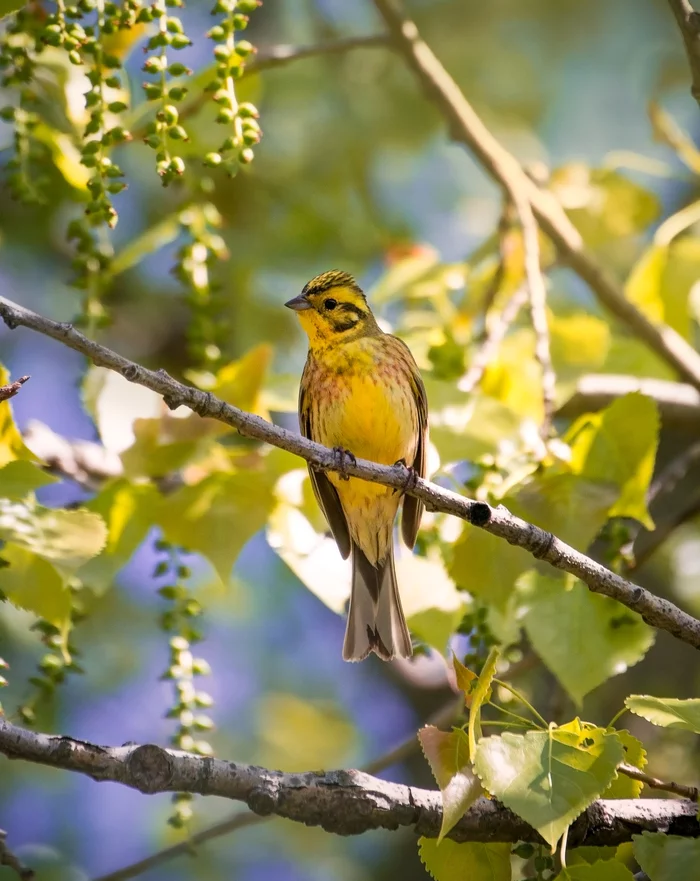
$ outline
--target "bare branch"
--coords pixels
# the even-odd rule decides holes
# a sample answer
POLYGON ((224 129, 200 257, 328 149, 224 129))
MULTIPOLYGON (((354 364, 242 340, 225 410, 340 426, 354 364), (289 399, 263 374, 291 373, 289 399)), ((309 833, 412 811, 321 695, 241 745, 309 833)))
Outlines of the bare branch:
POLYGON ((24 866, 20 860, 8 847, 6 842, 7 834, 4 830, 0 830, 0 866, 5 866, 12 870, 22 881, 32 881, 35 877, 35 872, 31 869, 24 866))
POLYGON ((520 310, 528 298, 528 288, 523 284, 510 298, 500 314, 487 331, 481 345, 474 355, 466 372, 457 383, 460 391, 471 393, 481 380, 487 367, 495 357, 498 349, 508 330, 517 317, 520 310))
POLYGON ((676 425, 700 429, 700 392, 691 385, 655 379, 613 374, 589 374, 581 377, 578 381, 576 389, 572 397, 559 408, 557 415, 569 418, 574 418, 584 413, 597 411, 606 407, 619 397, 637 391, 655 400, 665 425, 676 425))
POLYGON ((281 45, 261 49, 257 54, 244 68, 244 76, 282 66, 295 61, 315 57, 342 54, 361 48, 386 47, 390 41, 387 34, 377 34, 332 40, 322 43, 309 46, 281 45))
MULTIPOLYGON (((419 478, 407 482, 403 466, 385 466, 359 459, 342 464, 344 473, 405 491, 424 502, 428 510, 444 512, 458 517, 529 552, 536 558, 577 577, 593 591, 614 599, 641 615, 648 624, 664 630, 695 648, 700 648, 700 621, 666 600, 625 579, 566 544, 552 534, 513 515, 503 505, 493 508, 486 503, 472 500, 419 478)), ((127 380, 147 387, 161 395, 169 407, 186 406, 202 417, 213 418, 238 430, 242 435, 269 443, 301 457, 322 471, 339 470, 338 456, 330 449, 230 405, 212 395, 175 381, 165 370, 151 371, 88 339, 69 324, 52 321, 0 296, 0 316, 11 329, 24 326, 48 336, 85 355, 95 363, 121 373, 127 380)))
POLYGON ((617 770, 621 773, 630 778, 642 782, 650 788, 662 791, 666 791, 687 799, 694 802, 698 802, 699 791, 697 787, 690 786, 683 784, 679 784, 672 781, 664 781, 647 774, 635 767, 627 764, 620 764, 617 770))
POLYGON ((31 378, 28 374, 21 377, 17 380, 7 385, 0 386, 0 402, 7 400, 15 396, 19 391, 22 385, 31 378))
POLYGON ((45 424, 36 420, 31 420, 23 433, 23 439, 28 448, 46 464, 48 470, 73 480, 89 489, 96 489, 107 479, 120 476, 123 472, 123 466, 119 456, 98 443, 80 440, 69 440, 56 433, 45 424))
POLYGON ((542 189, 529 178, 518 161, 503 147, 486 127, 434 53, 422 39, 415 24, 404 16, 397 0, 373 0, 385 23, 397 48, 447 122, 452 136, 470 149, 487 173, 509 193, 520 192, 526 197, 539 223, 556 247, 563 262, 570 266, 589 286, 601 303, 695 387, 700 388, 700 355, 675 331, 666 325, 651 322, 626 298, 620 286, 598 263, 586 248, 581 236, 552 194, 542 189))
POLYGON ((668 0, 669 4, 678 24, 684 42, 692 77, 691 94, 700 105, 700 16, 693 8, 689 0, 668 0))
POLYGON ((672 460, 655 480, 650 488, 647 501, 650 505, 659 495, 672 491, 685 477, 691 468, 700 458, 700 441, 693 444, 672 460))
MULTIPOLYGON (((22 729, 0 718, 0 754, 87 775, 96 780, 117 782, 147 794, 184 791, 227 798, 246 803, 253 812, 262 816, 279 816, 339 834, 356 835, 374 829, 414 828, 417 834, 433 838, 438 836, 442 819, 441 793, 383 781, 360 771, 344 770, 324 772, 286 773, 165 749, 152 744, 117 747, 100 746, 63 736, 53 736, 22 729)), ((630 799, 597 801, 571 827, 570 845, 617 845, 644 830, 663 830, 672 834, 697 837, 700 831, 696 805, 691 801, 630 799)), ((480 798, 448 834, 455 841, 541 841, 540 836, 519 817, 494 800, 480 798)))

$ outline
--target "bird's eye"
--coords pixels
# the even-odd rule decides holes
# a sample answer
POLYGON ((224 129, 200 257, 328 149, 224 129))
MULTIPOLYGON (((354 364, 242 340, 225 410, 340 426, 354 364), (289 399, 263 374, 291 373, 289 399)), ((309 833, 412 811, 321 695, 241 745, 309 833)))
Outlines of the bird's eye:
POLYGON ((324 301, 324 306, 326 310, 331 310, 335 309, 337 305, 337 299, 329 298, 324 301))

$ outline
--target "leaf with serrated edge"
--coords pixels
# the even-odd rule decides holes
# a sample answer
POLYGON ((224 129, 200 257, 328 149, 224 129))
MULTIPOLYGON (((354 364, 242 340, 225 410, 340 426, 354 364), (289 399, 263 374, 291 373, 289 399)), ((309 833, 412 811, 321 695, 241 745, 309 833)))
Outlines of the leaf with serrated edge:
MULTIPOLYGON (((627 730, 615 730, 623 746, 625 763, 641 770, 647 766, 647 754, 642 743, 627 730)), ((600 798, 611 799, 619 799, 638 798, 644 786, 642 781, 635 780, 619 772, 617 777, 602 794, 600 798)))
POLYGON ((582 583, 572 578, 545 575, 532 571, 521 577, 517 585, 522 604, 524 626, 533 648, 579 706, 584 696, 610 678, 621 673, 642 659, 654 640, 654 631, 635 613, 622 607, 612 599, 594 594, 582 583))
POLYGON ((625 701, 625 706, 633 713, 660 727, 673 728, 686 730, 700 735, 700 699, 688 699, 660 698, 642 695, 631 695, 625 701))
POLYGON ((507 843, 486 843, 473 842, 457 843, 447 838, 438 844, 437 840, 420 837, 419 842, 419 856, 425 868, 435 881, 512 881, 510 853, 511 845, 507 843))
POLYGON ((0 498, 15 500, 20 500, 43 486, 57 482, 57 478, 49 474, 38 465, 27 460, 19 459, 7 463, 4 467, 0 468, 0 498))
POLYGON ((644 832, 640 835, 633 836, 635 857, 642 869, 652 881, 696 881, 700 875, 700 839, 655 833, 644 832))
POLYGON ((613 860, 599 861, 592 864, 580 864, 568 867, 559 874, 554 881, 634 881, 634 876, 630 870, 620 862, 613 860))
POLYGON ((551 728, 547 731, 531 731, 523 735, 508 732, 480 740, 477 746, 474 762, 476 772, 486 789, 535 828, 553 848, 567 827, 610 785, 615 776, 617 766, 625 759, 622 744, 616 735, 595 727, 585 725, 576 719, 564 726, 551 728))
POLYGON ((61 575, 51 563, 24 548, 14 544, 6 544, 2 550, 2 558, 7 565, 0 568, 0 590, 13 605, 31 612, 60 628, 64 627, 70 619, 71 607, 71 595, 61 575))
POLYGON ((424 726, 417 734, 424 754, 429 763, 442 794, 443 818, 438 841, 442 841, 443 837, 449 832, 483 791, 480 782, 473 772, 469 756, 468 740, 464 732, 458 728, 448 733, 441 731, 434 726, 424 726))
POLYGON ((465 700, 465 705, 469 707, 472 701, 473 691, 478 681, 478 676, 461 663, 453 653, 453 666, 457 688, 463 692, 465 700))

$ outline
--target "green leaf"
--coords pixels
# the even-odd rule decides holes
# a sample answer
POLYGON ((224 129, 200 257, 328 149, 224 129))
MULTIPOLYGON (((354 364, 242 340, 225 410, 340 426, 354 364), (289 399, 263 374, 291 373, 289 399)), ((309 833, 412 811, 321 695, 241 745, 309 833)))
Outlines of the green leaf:
POLYGON ((128 561, 147 535, 156 518, 156 510, 163 500, 152 484, 135 484, 122 479, 108 483, 85 507, 102 517, 108 528, 107 542, 101 553, 82 566, 79 573, 81 580, 99 595, 110 589, 117 574, 128 561))
POLYGON ((698 878, 698 867, 700 867, 700 839, 657 833, 644 832, 640 835, 633 836, 635 857, 642 869, 652 881, 690 881, 698 878))
POLYGON ((248 351, 239 359, 223 366, 217 373, 213 383, 206 383, 206 390, 230 404, 244 410, 269 418, 269 414, 261 407, 260 399, 267 370, 271 361, 273 350, 269 344, 261 344, 248 351))
POLYGON ((6 16, 16 12, 24 6, 24 0, 0 0, 0 20, 6 16))
POLYGON ((600 861, 607 861, 616 859, 617 853, 617 848, 612 846, 583 846, 567 850, 566 857, 568 867, 580 865, 591 865, 600 861))
POLYGON ((58 478, 51 475, 32 462, 18 459, 7 463, 4 467, 0 468, 0 498, 12 500, 20 500, 41 487, 53 483, 58 482, 58 478))
POLYGON ((516 579, 533 565, 532 557, 522 549, 511 545, 483 530, 466 524, 461 535, 454 546, 452 560, 448 568, 450 575, 458 587, 468 592, 500 607, 505 607, 509 597, 513 591, 516 579))
POLYGON ((644 623, 640 616, 611 599, 593 593, 577 579, 545 575, 532 571, 519 578, 518 587, 524 613, 523 623, 533 648, 579 706, 584 696, 608 679, 640 661, 654 641, 654 630, 644 623))
POLYGON ((418 737, 421 747, 441 791, 443 808, 443 817, 438 843, 449 832, 483 791, 480 782, 471 768, 467 735, 460 728, 449 732, 442 732, 433 725, 422 727, 418 732, 418 737))
POLYGON ((39 505, 7 502, 0 501, 0 539, 20 546, 52 563, 58 569, 66 574, 74 571, 101 551, 107 539, 107 530, 104 522, 100 516, 83 508, 77 510, 49 509, 39 505))
POLYGON ((419 842, 419 856, 426 869, 435 881, 510 881, 512 876, 510 855, 511 845, 507 843, 483 843, 473 842, 457 843, 447 838, 438 844, 437 840, 420 837, 419 842))
POLYGON ((630 711, 656 725, 660 727, 680 729, 700 734, 700 699, 688 699, 660 698, 642 695, 631 695, 625 701, 625 705, 630 711))
POLYGON ((613 860, 599 861, 589 865, 581 864, 568 867, 559 874, 554 881, 634 881, 634 876, 630 870, 620 862, 613 860))
MULTIPOLYGON (((627 730, 622 729, 615 732, 621 741, 624 751, 624 762, 643 771, 647 764, 647 754, 642 743, 627 730)), ((601 797, 607 799, 620 799, 639 798, 644 785, 641 781, 634 780, 619 772, 617 777, 603 793, 601 797)))
POLYGON ((615 777, 617 765, 625 758, 619 737, 600 728, 584 726, 577 719, 567 725, 545 731, 531 731, 523 735, 508 732, 479 740, 475 757, 475 770, 486 789, 535 828, 553 848, 567 828, 607 787, 615 777))
POLYGON ((617 486, 619 497, 609 510, 609 516, 628 517, 634 518, 651 530, 654 525, 646 506, 646 496, 653 472, 658 440, 660 421, 657 406, 653 400, 639 393, 631 393, 617 400, 600 413, 587 415, 578 420, 571 428, 566 438, 572 447, 571 471, 590 481, 617 486))
POLYGON ((464 693, 465 706, 470 707, 475 688, 479 680, 477 675, 459 661, 457 657, 453 654, 453 666, 457 688, 464 693))
POLYGON ((60 628, 66 625, 70 617, 71 607, 71 596, 62 576, 51 563, 27 549, 15 544, 7 544, 2 550, 2 559, 8 564, 0 569, 0 589, 13 605, 31 612, 60 628))

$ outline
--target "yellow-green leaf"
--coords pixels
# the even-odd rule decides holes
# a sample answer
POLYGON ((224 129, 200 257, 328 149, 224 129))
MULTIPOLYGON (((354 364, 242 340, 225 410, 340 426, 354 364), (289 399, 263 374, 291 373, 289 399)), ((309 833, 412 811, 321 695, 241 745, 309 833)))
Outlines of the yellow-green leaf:
MULTIPOLYGON (((616 732, 623 746, 625 763, 641 770, 647 766, 647 754, 641 742, 628 731, 623 729, 616 732)), ((624 774, 618 773, 617 777, 602 794, 602 798, 610 799, 615 798, 619 799, 638 798, 644 786, 643 782, 632 779, 624 774)))
POLYGON ((480 739, 476 751, 474 765, 485 789, 524 819, 553 847, 567 828, 607 787, 614 779, 617 767, 624 757, 622 745, 618 737, 599 728, 585 726, 575 720, 566 726, 552 727, 547 731, 530 731, 523 735, 508 732, 480 739))
POLYGON ((597 483, 615 485, 620 495, 609 510, 609 516, 633 517, 651 530, 654 525, 646 506, 646 495, 653 472, 660 426, 658 408, 653 400, 639 393, 632 393, 617 400, 600 413, 587 415, 578 420, 571 428, 566 438, 572 447, 571 469, 573 473, 597 483))
POLYGON ((16 544, 9 543, 2 548, 1 555, 7 565, 0 567, 0 590, 13 605, 27 610, 61 628, 69 621, 71 609, 71 596, 62 576, 51 563, 27 549, 16 544))
POLYGON ((489 602, 501 607, 505 606, 514 587, 517 578, 532 566, 532 557, 521 549, 508 544, 500 539, 478 528, 466 524, 461 536, 454 545, 452 561, 449 566, 449 573, 458 587, 489 602))
POLYGON ((545 575, 531 570, 518 580, 518 588, 524 613, 523 623, 533 648, 559 680, 579 706, 585 695, 614 675, 618 675, 642 659, 654 640, 654 631, 636 614, 611 599, 593 593, 578 580, 545 575))
POLYGON ((8 462, 4 467, 0 468, 0 498, 12 500, 21 500, 41 487, 53 483, 57 482, 57 478, 49 474, 37 465, 27 460, 19 459, 8 462))
POLYGON ((510 855, 511 845, 506 843, 487 843, 473 842, 457 843, 447 838, 438 844, 437 840, 420 837, 419 842, 419 856, 426 869, 435 881, 511 881, 511 862, 510 855))
POLYGON ((660 698, 643 695, 631 695, 625 701, 625 705, 630 711, 656 725, 662 727, 680 729, 700 734, 700 699, 688 699, 660 698))
POLYGON ((598 861, 589 865, 583 863, 567 867, 553 881, 634 881, 634 876, 630 870, 620 862, 613 860, 598 861))
MULTIPOLYGON (((0 402, 0 467, 18 458, 34 459, 33 454, 27 449, 15 424, 10 400, 0 402)), ((4 366, 0 364, 0 386, 8 384, 11 376, 4 366)))
POLYGON ((421 747, 441 791, 443 808, 443 817, 438 841, 441 842, 444 837, 454 826, 483 791, 480 782, 472 770, 467 736, 460 728, 449 732, 441 731, 434 726, 430 725, 419 729, 418 736, 421 747))
POLYGON ((696 881, 700 876, 700 839, 657 833, 644 832, 640 835, 633 836, 634 848, 634 855, 642 869, 652 881, 696 881))

